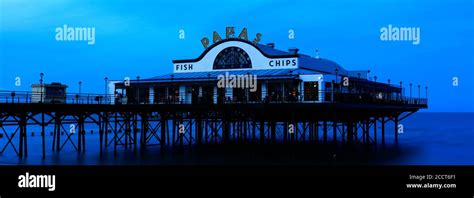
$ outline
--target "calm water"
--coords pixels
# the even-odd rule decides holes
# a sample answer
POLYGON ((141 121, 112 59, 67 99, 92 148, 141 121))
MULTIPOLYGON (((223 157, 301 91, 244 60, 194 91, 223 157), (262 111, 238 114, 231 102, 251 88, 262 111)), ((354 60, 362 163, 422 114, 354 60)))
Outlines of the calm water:
POLYGON ((403 164, 426 165, 474 165, 474 113, 416 113, 402 122, 405 130, 400 136, 401 146, 407 154, 400 158, 389 161, 390 164, 403 164))
MULTIPOLYGON (((274 146, 267 145, 259 146, 209 146, 190 149, 188 148, 160 151, 159 146, 149 147, 142 154, 138 148, 137 153, 132 149, 118 147, 118 156, 113 155, 113 145, 106 149, 103 156, 99 156, 99 137, 95 129, 94 134, 89 134, 93 128, 86 128, 88 132, 86 136, 86 152, 82 154, 77 154, 70 145, 66 145, 63 151, 54 154, 51 150, 52 137, 48 135, 52 128, 48 128, 46 141, 47 147, 47 159, 41 160, 41 138, 37 133, 35 137, 28 136, 28 157, 20 160, 9 146, 0 157, 0 165, 14 165, 18 164, 37 165, 134 165, 144 164, 149 165, 204 164, 218 165, 223 164, 313 164, 317 165, 332 164, 338 165, 351 164, 413 165, 474 165, 474 113, 416 113, 401 122, 405 131, 399 135, 399 146, 393 145, 394 128, 391 124, 387 124, 386 147, 379 146, 370 148, 362 147, 330 146, 296 145, 274 146)), ((0 141, 0 145, 4 146, 8 140, 4 136, 0 141)), ((29 132, 36 131, 34 127, 29 127, 29 132)), ((77 141, 77 136, 73 136, 73 141, 77 141)), ((62 136, 63 141, 66 136, 62 136)))

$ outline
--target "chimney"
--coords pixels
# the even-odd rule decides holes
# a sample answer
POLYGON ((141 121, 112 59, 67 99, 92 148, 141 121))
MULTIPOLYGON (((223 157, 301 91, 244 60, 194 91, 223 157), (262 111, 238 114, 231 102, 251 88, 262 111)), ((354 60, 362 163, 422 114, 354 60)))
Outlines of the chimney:
POLYGON ((315 58, 319 59, 320 58, 319 54, 319 50, 317 48, 316 53, 316 54, 315 58))
POLYGON ((267 46, 271 48, 274 48, 275 46, 275 44, 273 43, 267 43, 267 46))
POLYGON ((297 48, 291 47, 293 48, 290 48, 287 50, 293 54, 298 54, 299 49, 297 48))

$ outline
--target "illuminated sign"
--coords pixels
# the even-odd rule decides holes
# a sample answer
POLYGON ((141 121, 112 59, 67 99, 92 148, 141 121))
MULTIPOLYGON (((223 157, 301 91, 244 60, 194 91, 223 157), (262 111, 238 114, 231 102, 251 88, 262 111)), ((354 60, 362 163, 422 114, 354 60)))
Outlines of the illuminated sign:
POLYGON ((291 58, 287 59, 271 59, 268 64, 268 66, 273 67, 287 67, 296 66, 297 64, 297 59, 295 58, 291 58))
MULTIPOLYGON (((239 37, 235 37, 235 34, 234 27, 226 27, 226 39, 235 38, 241 39, 244 40, 249 40, 248 37, 247 28, 244 27, 238 36, 239 37)), ((221 41, 222 41, 222 39, 219 34, 215 31, 213 33, 213 43, 215 43, 221 41)), ((261 33, 257 33, 255 37, 252 42, 255 46, 258 42, 260 42, 262 35, 261 33)), ((209 45, 209 39, 206 37, 205 37, 201 39, 201 42, 204 48, 206 49, 209 45)))
POLYGON ((193 70, 193 64, 175 64, 175 69, 173 70, 178 71, 182 71, 193 70))
POLYGON ((215 31, 211 42, 219 44, 209 47, 209 39, 205 37, 200 41, 206 50, 198 59, 190 60, 174 61, 174 73, 195 72, 220 71, 226 70, 273 69, 294 69, 298 68, 298 56, 296 55, 288 57, 274 56, 264 54, 262 50, 257 45, 260 40, 262 35, 258 32, 255 37, 251 42, 248 38, 247 29, 243 28, 239 35, 235 37, 234 27, 227 27, 225 38, 222 37, 215 31))

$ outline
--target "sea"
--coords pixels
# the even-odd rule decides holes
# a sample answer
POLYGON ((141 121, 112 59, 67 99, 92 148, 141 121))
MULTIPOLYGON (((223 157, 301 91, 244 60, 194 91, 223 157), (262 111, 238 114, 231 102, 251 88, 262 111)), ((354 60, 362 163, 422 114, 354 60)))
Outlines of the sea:
MULTIPOLYGON (((4 149, 0 156, 0 165, 12 166, 19 165, 109 165, 113 166, 128 165, 262 165, 360 165, 474 165, 474 113, 418 112, 401 121, 397 132, 399 136, 398 144, 394 143, 395 128, 391 122, 386 125, 386 145, 381 145, 380 124, 378 126, 377 144, 368 146, 363 144, 349 146, 345 144, 275 144, 236 144, 228 145, 180 146, 163 148, 159 146, 149 146, 145 149, 130 147, 118 146, 115 153, 113 143, 104 148, 102 154, 100 153, 98 129, 86 128, 86 150, 79 154, 69 141, 60 152, 52 152, 52 136, 50 136, 51 127, 47 127, 46 138, 46 156, 42 158, 42 143, 40 134, 31 135, 31 131, 39 131, 38 128, 28 128, 28 156, 23 158, 18 157, 11 144, 7 144, 8 138, 4 135, 0 140, 0 151, 4 149)), ((18 149, 18 137, 13 137, 17 151, 18 149)), ((70 136, 73 143, 77 142, 77 135, 70 136)), ((109 142, 113 135, 109 133, 109 142)), ((62 140, 68 139, 63 134, 62 140)))

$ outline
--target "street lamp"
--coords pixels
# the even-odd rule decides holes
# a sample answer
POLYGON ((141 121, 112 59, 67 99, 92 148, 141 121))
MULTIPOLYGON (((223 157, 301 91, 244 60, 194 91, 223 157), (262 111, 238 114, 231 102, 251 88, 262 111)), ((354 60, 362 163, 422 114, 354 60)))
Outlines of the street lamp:
POLYGON ((388 81, 389 86, 391 81, 389 78, 388 81))
POLYGON ((428 97, 428 86, 425 86, 425 95, 427 99, 428 97))
POLYGON ((78 82, 79 86, 79 95, 81 95, 81 90, 82 82, 80 81, 78 82))
POLYGON ((420 89, 420 84, 418 84, 418 98, 421 98, 420 89))
POLYGON ((14 99, 16 95, 15 91, 12 91, 11 94, 12 99, 12 103, 14 103, 14 99))
POLYGON ((402 93, 403 88, 402 87, 402 81, 400 81, 400 96, 404 95, 402 93))
POLYGON ((44 89, 43 85, 43 81, 44 73, 40 73, 40 103, 43 103, 43 87, 44 89))
POLYGON ((377 82, 377 76, 374 76, 374 82, 377 82))
POLYGON ((410 99, 412 96, 412 85, 411 81, 409 85, 410 87, 410 99))
POLYGON ((105 84, 105 95, 104 98, 105 96, 105 101, 103 102, 107 103, 108 95, 108 77, 106 77, 104 78, 105 84))
POLYGON ((79 90, 77 95, 76 93, 76 101, 78 105, 79 103, 80 96, 81 94, 81 90, 82 82, 80 81, 78 82, 79 86, 79 90))
MULTIPOLYGON (((335 84, 337 87, 338 79, 338 73, 339 71, 337 67, 335 70, 334 69, 336 75, 335 78, 335 84)), ((342 88, 341 89, 342 91, 342 88)))

